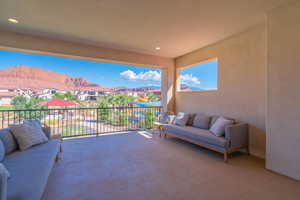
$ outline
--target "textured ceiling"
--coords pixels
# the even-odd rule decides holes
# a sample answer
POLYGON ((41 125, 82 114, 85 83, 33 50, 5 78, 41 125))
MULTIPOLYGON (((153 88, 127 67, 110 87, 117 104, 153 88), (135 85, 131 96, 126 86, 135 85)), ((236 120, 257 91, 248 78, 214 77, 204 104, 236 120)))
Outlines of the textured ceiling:
POLYGON ((279 5, 288 0, 85 0, 53 0, 49 1, 35 0, 0 0, 0 29, 10 31, 61 39, 75 42, 115 48, 168 57, 176 57, 218 41, 244 30, 257 23, 264 18, 264 13, 270 9, 279 5), (19 19, 19 24, 9 24, 7 19, 11 17, 15 17, 19 19), (156 51, 155 46, 160 46, 162 50, 156 51))

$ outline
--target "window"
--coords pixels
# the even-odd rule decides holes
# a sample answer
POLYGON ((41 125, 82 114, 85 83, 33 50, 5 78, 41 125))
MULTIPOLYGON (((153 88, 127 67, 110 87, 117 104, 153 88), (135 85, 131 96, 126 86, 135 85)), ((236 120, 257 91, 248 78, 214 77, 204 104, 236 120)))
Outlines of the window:
POLYGON ((217 78, 218 70, 218 63, 217 59, 213 59, 215 60, 212 60, 184 68, 180 69, 179 76, 180 87, 177 89, 180 91, 202 91, 213 90, 217 90, 218 84, 218 76, 217 78))

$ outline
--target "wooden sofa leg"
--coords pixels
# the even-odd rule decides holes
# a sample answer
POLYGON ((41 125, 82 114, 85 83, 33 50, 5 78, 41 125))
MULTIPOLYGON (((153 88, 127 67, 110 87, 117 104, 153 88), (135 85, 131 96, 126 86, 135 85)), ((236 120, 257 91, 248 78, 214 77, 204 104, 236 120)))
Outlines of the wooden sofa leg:
POLYGON ((224 162, 227 163, 228 161, 228 153, 226 151, 224 154, 224 162))
POLYGON ((60 144, 59 151, 56 156, 56 162, 60 161, 61 159, 61 155, 63 150, 62 149, 62 144, 60 144))
POLYGON ((167 139, 168 137, 167 133, 165 131, 164 133, 164 138, 167 139))
POLYGON ((61 153, 58 153, 56 156, 56 162, 59 162, 61 159, 61 153))

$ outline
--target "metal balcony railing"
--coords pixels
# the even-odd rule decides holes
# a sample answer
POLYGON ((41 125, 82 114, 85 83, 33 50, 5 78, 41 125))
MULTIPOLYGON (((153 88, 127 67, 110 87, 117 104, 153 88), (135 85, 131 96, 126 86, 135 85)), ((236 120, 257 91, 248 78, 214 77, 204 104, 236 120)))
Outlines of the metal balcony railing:
POLYGON ((13 124, 19 124, 26 120, 39 120, 44 124, 50 127, 53 135, 60 135, 63 137, 70 137, 92 135, 133 130, 145 129, 149 129, 153 128, 153 122, 158 120, 162 110, 162 107, 108 107, 104 108, 74 108, 52 109, 15 110, 0 110, 0 128, 6 128, 13 124))

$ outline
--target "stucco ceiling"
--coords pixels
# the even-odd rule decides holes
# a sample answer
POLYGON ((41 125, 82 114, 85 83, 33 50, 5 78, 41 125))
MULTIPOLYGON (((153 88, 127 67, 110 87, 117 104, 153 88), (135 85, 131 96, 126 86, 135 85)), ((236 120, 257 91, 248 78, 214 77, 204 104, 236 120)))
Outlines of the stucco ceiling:
POLYGON ((240 32, 257 23, 264 18, 264 13, 270 9, 277 6, 287 0, 44 0, 0 0, 0 29, 10 31, 61 39, 75 42, 117 48, 167 57, 176 57, 221 40, 236 33, 240 32), (6 20, 11 17, 15 17, 19 20, 19 24, 11 24, 6 20), (158 46, 162 48, 158 51, 154 48, 158 46))

